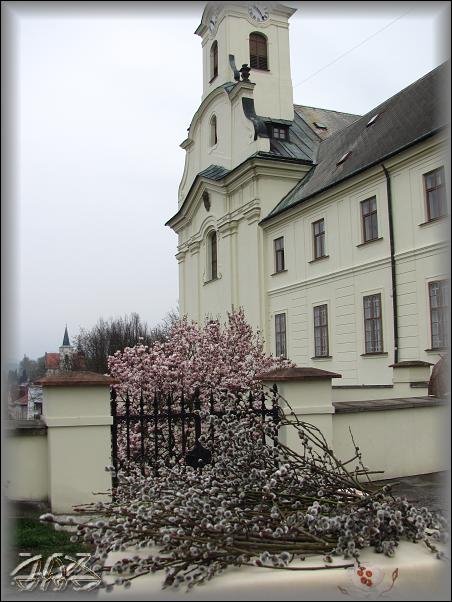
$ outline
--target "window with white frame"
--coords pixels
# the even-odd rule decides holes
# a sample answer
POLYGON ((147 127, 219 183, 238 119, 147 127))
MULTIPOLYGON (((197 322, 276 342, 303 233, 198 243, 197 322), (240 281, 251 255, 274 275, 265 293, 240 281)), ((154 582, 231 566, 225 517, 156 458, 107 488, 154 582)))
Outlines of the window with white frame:
POLYGON ((208 280, 214 280, 218 278, 217 259, 218 252, 217 245, 217 235, 216 231, 211 231, 207 237, 207 253, 208 271, 207 269, 208 276, 208 280))
POLYGON ((362 231, 363 235, 363 242, 369 242, 378 239, 378 230, 377 207, 376 197, 375 196, 361 202, 362 231))
POLYGON ((379 353, 383 353, 383 329, 382 318, 381 295, 380 293, 363 297, 364 321, 365 347, 365 354, 379 353))
POLYGON ((314 341, 315 351, 314 353, 315 357, 328 357, 329 355, 328 319, 328 309, 326 304, 322 304, 314 307, 314 341))
POLYGON ((275 353, 277 357, 287 357, 286 332, 286 313, 275 314, 275 353))
POLYGON ((274 246, 275 268, 275 273, 285 271, 285 267, 284 244, 284 237, 280 237, 274 240, 274 246))
POLYGON ((440 167, 425 174, 424 175, 424 182, 427 217, 427 221, 431 221, 447 215, 447 207, 445 179, 444 167, 440 167))
POLYGON ((320 219, 312 224, 313 238, 313 249, 314 259, 318 259, 326 256, 325 235, 325 219, 320 219))
POLYGON ((448 321, 449 299, 449 284, 447 280, 431 281, 429 285, 430 315, 431 333, 431 345, 432 349, 440 349, 448 347, 448 321))

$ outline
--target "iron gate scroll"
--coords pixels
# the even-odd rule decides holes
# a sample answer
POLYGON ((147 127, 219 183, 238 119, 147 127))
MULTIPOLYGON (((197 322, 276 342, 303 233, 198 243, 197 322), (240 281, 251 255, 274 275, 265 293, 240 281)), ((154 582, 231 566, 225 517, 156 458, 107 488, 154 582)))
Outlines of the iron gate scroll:
MULTIPOLYGON (((163 461, 168 464, 182 461, 195 468, 199 468, 214 461, 215 426, 211 424, 206 428, 206 422, 201 412, 202 406, 199 387, 188 399, 182 392, 179 396, 157 392, 146 402, 142 391, 138 402, 132 402, 128 394, 124 399, 118 399, 117 391, 112 387, 111 394, 111 412, 113 419, 111 430, 112 446, 112 464, 116 472, 131 463, 138 463, 144 475, 147 466, 157 475, 159 463, 163 461), (203 437, 210 436, 212 452, 203 445, 203 437)), ((280 421, 277 390, 276 384, 270 394, 263 392, 256 396, 247 394, 248 411, 261 417, 262 422, 271 421, 277 427, 280 421)), ((216 400, 211 392, 206 414, 221 417, 227 414, 227 410, 222 407, 223 400, 216 400)), ((235 401, 243 401, 243 395, 235 394, 235 401)), ((228 399, 230 404, 231 395, 225 394, 228 399)), ((272 443, 277 446, 277 437, 272 443)))

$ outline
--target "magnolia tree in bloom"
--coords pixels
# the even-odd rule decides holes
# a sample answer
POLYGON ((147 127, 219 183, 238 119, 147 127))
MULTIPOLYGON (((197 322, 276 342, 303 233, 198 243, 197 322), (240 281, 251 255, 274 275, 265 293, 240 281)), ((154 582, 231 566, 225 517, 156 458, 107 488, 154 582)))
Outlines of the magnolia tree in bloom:
POLYGON ((142 390, 146 399, 151 399, 154 392, 171 393, 177 397, 183 391, 185 395, 190 395, 199 386, 201 399, 207 399, 210 394, 226 390, 233 392, 256 390, 259 386, 258 374, 273 369, 293 366, 292 362, 282 358, 276 358, 265 353, 263 340, 259 331, 255 332, 245 319, 244 312, 242 308, 228 312, 226 324, 222 325, 215 319, 200 325, 185 318, 181 319, 171 327, 168 339, 164 342, 156 342, 151 346, 139 345, 119 351, 109 358, 109 373, 118 380, 117 390, 123 398, 127 392, 132 400, 136 403, 142 390))

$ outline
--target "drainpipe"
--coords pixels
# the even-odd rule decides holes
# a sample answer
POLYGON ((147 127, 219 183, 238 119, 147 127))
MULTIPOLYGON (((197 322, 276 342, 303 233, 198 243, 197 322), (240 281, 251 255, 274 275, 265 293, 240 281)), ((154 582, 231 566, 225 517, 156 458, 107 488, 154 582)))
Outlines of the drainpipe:
POLYGON ((391 265, 392 287, 393 322, 394 350, 394 358, 393 363, 397 363, 399 358, 398 341, 398 321, 397 298, 396 269, 395 256, 394 233, 392 197, 391 182, 389 173, 384 164, 381 164, 383 170, 386 178, 388 211, 389 229, 390 251, 391 265))

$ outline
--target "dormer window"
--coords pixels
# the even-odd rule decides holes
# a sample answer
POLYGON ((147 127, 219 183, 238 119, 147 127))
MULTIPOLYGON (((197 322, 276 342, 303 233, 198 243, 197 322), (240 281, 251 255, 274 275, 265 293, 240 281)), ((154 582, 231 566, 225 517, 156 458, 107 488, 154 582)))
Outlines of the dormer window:
POLYGON ((210 121, 210 146, 212 147, 216 145, 218 141, 217 128, 217 119, 215 115, 213 115, 210 121))
POLYGON ((288 128, 283 126, 272 125, 270 129, 271 129, 271 137, 274 139, 284 140, 288 140, 288 128))
POLYGON ((210 75, 211 77, 210 82, 211 82, 217 77, 218 73, 218 45, 217 41, 214 41, 211 47, 210 52, 210 75))
POLYGON ((349 151, 342 155, 340 159, 338 160, 336 165, 338 166, 344 163, 349 157, 352 153, 352 151, 349 151))
POLYGON ((268 70, 267 38, 263 34, 257 33, 252 33, 249 38, 250 54, 250 65, 252 69, 264 70, 268 70))

